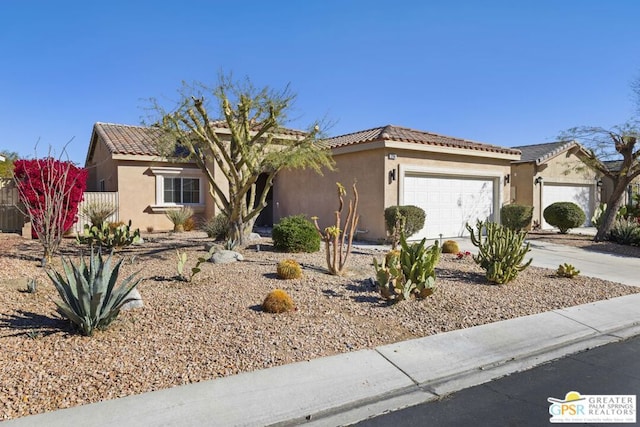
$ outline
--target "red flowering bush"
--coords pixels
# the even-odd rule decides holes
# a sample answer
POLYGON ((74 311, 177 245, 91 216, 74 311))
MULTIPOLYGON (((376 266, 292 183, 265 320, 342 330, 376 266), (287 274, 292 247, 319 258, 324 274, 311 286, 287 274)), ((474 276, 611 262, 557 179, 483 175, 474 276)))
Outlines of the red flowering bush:
POLYGON ((45 256, 49 257, 56 250, 64 232, 68 231, 77 220, 78 206, 83 199, 88 173, 86 169, 79 168, 70 162, 60 161, 50 157, 41 159, 25 160, 16 160, 14 164, 14 178, 16 182, 21 200, 31 221, 33 235, 41 241, 45 247, 45 256))

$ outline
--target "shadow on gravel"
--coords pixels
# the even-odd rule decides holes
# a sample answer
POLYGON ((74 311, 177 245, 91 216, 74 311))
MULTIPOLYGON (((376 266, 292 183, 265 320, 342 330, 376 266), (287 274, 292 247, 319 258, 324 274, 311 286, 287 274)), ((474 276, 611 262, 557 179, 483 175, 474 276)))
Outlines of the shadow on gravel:
POLYGON ((438 268, 437 271, 436 277, 439 278, 451 280, 460 281, 471 284, 481 285, 496 286, 488 282, 484 274, 472 271, 465 271, 443 268, 438 268))
POLYGON ((0 329, 16 330, 17 332, 8 336, 18 336, 26 334, 30 336, 46 336, 58 333, 72 334, 73 330, 69 321, 61 318, 57 318, 31 312, 20 310, 15 314, 7 315, 0 315, 0 329))
POLYGON ((354 301, 360 303, 367 303, 376 306, 388 306, 392 303, 383 299, 378 292, 377 286, 371 279, 362 279, 346 286, 346 290, 360 294, 349 297, 354 301))

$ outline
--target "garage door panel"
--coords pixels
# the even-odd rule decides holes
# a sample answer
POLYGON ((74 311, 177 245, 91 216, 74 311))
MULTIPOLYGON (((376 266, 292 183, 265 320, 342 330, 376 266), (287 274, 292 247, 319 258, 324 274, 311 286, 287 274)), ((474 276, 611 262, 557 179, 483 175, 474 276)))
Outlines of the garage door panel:
POLYGON ((426 213, 425 227, 411 239, 431 238, 444 237, 456 237, 469 234, 465 227, 466 223, 474 224, 479 219, 484 220, 492 217, 494 206, 493 194, 494 190, 494 181, 490 179, 458 177, 437 177, 424 175, 420 176, 409 175, 404 177, 403 203, 407 205, 415 205, 421 207, 426 213))

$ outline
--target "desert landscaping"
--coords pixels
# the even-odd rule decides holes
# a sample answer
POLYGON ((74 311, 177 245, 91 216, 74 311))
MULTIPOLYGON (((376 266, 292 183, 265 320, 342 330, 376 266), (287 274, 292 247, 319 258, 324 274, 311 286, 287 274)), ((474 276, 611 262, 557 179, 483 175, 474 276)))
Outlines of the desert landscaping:
MULTIPOLYGON (((501 286, 487 284, 483 272, 468 255, 460 259, 454 254, 443 254, 437 269, 437 290, 429 298, 389 304, 381 298, 370 278, 375 275, 371 258, 384 256, 384 248, 357 245, 351 256, 346 277, 327 275, 323 250, 310 254, 288 254, 273 251, 269 237, 264 237, 259 249, 253 245, 241 250, 245 261, 229 264, 204 263, 201 273, 190 282, 176 278, 176 248, 188 254, 187 268, 205 253, 205 244, 210 241, 202 231, 179 233, 153 233, 144 236, 145 244, 124 249, 113 256, 125 259, 120 275, 121 279, 137 271, 144 280, 138 287, 145 307, 123 311, 106 331, 98 331, 90 337, 83 336, 57 314, 53 301, 58 295, 39 263, 42 249, 38 242, 10 234, 0 235, 0 285, 3 310, 0 319, 1 364, 0 419, 13 418, 257 370, 390 343, 635 293, 640 289, 588 277, 560 278, 551 270, 529 267, 512 282, 501 286), (291 294, 297 309, 291 313, 273 314, 262 312, 261 303, 268 292, 279 287, 291 294), (296 260, 304 267, 302 279, 280 280, 275 275, 277 262, 288 257, 296 260), (26 292, 28 279, 38 278, 37 293, 26 292)), ((639 248, 591 242, 587 236, 561 236, 549 232, 529 235, 533 239, 545 239, 590 249, 635 251, 639 248)), ((81 248, 74 239, 65 239, 60 253, 75 260, 81 248)), ((57 256, 52 267, 60 269, 61 263, 57 256)))

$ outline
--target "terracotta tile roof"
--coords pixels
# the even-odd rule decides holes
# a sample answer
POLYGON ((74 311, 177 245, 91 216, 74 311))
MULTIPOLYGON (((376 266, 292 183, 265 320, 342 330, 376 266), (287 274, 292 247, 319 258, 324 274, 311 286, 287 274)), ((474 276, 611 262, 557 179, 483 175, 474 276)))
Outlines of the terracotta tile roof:
MULTIPOLYGON (((163 134, 159 128, 97 122, 94 126, 94 131, 101 136, 103 140, 112 154, 144 155, 151 156, 160 156, 160 152, 157 148, 157 142, 163 134)), ((297 130, 284 128, 280 128, 278 134, 296 137, 303 137, 307 133, 297 130)), ((228 129, 226 122, 220 121, 213 122, 217 126, 215 127, 228 129)))
POLYGON ((370 129, 330 138, 324 140, 323 144, 331 148, 335 148, 354 145, 363 144, 376 141, 388 141, 405 142, 426 145, 449 147, 516 155, 521 154, 518 150, 499 146, 476 142, 468 140, 407 128, 390 125, 386 126, 370 129))
POLYGON ((156 143, 161 136, 162 132, 160 129, 152 127, 137 126, 107 123, 98 122, 94 126, 94 130, 102 139, 112 154, 148 155, 153 156, 159 156, 160 154, 156 147, 156 143))

